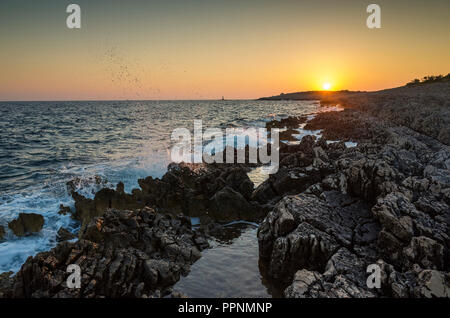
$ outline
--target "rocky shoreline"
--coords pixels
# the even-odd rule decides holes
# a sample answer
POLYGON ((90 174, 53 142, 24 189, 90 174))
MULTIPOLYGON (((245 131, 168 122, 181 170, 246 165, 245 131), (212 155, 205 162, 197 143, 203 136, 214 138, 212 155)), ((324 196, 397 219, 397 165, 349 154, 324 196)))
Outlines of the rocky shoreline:
MULTIPOLYGON (((171 289, 182 275, 187 275, 192 264, 201 257, 201 251, 208 247, 208 238, 222 235, 224 223, 237 220, 245 220, 259 223, 258 236, 261 272, 268 281, 273 281, 284 297, 450 297, 450 149, 446 142, 445 128, 440 120, 436 125, 439 133, 426 134, 426 129, 417 129, 416 124, 373 111, 377 101, 356 93, 351 100, 328 100, 323 103, 339 103, 346 109, 338 112, 322 112, 306 123, 305 129, 322 130, 322 138, 304 136, 298 145, 280 144, 280 170, 255 188, 247 174, 254 165, 205 164, 171 164, 161 180, 148 177, 139 181, 140 188, 128 194, 120 182, 115 189, 103 188, 91 200, 70 189, 76 205, 72 216, 81 222, 78 241, 61 241, 54 249, 28 258, 16 276, 6 272, 0 276, 0 297, 143 297, 182 296, 171 289), (66 269, 69 264, 78 264, 82 270, 81 289, 66 288, 66 269), (367 287, 367 267, 375 263, 381 270, 381 289, 367 287), (200 226, 192 227, 191 217, 199 218, 200 226), (345 141, 358 142, 356 147, 346 148, 345 141)), ((281 122, 268 123, 268 127, 281 125, 289 129, 305 122, 305 117, 293 118, 281 122)), ((399 104, 406 98, 394 94, 388 99, 399 104)), ((448 110, 444 107, 431 112, 433 117, 448 110)), ((401 116, 413 116, 407 112, 401 116)))

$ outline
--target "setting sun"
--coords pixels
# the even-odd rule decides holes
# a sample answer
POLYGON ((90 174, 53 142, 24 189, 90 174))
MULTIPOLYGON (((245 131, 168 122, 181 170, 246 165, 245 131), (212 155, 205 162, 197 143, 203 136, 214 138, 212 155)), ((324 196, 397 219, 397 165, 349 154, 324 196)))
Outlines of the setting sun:
POLYGON ((323 85, 323 89, 326 90, 330 90, 331 86, 331 84, 327 82, 328 83, 324 83, 323 85))

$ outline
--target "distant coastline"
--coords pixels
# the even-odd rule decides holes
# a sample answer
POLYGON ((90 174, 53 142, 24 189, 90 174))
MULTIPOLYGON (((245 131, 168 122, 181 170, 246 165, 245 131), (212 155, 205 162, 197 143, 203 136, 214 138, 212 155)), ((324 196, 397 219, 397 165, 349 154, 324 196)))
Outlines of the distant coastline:
MULTIPOLYGON (((403 86, 375 91, 352 91, 348 90, 330 91, 323 90, 313 91, 309 91, 286 93, 280 93, 282 94, 266 97, 261 97, 257 100, 317 100, 326 101, 331 98, 333 99, 358 95, 365 94, 390 93, 388 92, 397 93, 404 93, 408 92, 416 93, 417 90, 412 90, 413 88, 430 87, 438 87, 434 84, 440 85, 444 89, 448 87, 446 83, 450 82, 450 73, 446 75, 426 76, 421 79, 415 79, 403 86)), ((432 94, 436 93, 434 90, 432 94)))
POLYGON ((361 93, 363 92, 359 91, 339 90, 341 91, 306 91, 302 92, 284 93, 279 94, 281 95, 276 95, 268 97, 262 97, 257 100, 321 100, 332 96, 334 97, 344 95, 351 95, 361 93))

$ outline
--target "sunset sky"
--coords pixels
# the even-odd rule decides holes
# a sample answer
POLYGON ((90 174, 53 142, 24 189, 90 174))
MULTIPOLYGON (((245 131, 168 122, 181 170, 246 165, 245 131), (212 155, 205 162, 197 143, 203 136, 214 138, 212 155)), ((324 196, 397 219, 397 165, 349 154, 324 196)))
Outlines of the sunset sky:
POLYGON ((127 1, 60 0, 48 1, 2 0, 0 4, 0 100, 181 99, 254 98, 298 91, 321 89, 324 83, 330 83, 331 89, 374 90, 402 85, 414 78, 450 72, 450 0, 422 1, 409 0, 383 1, 317 0, 313 1, 287 0, 199 0, 127 1), (66 6, 71 3, 80 4, 82 12, 82 27, 79 31, 66 28, 66 6), (368 29, 366 25, 366 6, 374 2, 381 6, 382 29, 368 29))

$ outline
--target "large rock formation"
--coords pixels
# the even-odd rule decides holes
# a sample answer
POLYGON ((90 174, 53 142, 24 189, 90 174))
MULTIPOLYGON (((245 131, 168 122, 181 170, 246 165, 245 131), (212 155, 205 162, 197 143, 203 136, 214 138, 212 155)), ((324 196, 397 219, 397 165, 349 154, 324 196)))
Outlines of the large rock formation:
POLYGON ((57 235, 57 241, 59 242, 64 241, 71 240, 77 237, 75 235, 66 229, 62 227, 58 230, 57 235))
POLYGON ((8 226, 13 232, 17 236, 23 236, 38 232, 41 230, 44 224, 44 217, 41 215, 33 213, 20 213, 17 219, 13 220, 14 221, 9 222, 8 226))
MULTIPOLYGON (((259 187, 254 193, 262 204, 266 201, 281 199, 260 225, 258 233, 260 255, 267 277, 278 282, 283 280, 286 297, 366 297, 383 296, 406 297, 449 297, 450 199, 450 151, 448 147, 433 139, 406 128, 387 125, 354 110, 330 114, 319 114, 312 123, 314 129, 324 129, 324 135, 359 141, 358 147, 348 149, 338 144, 325 145, 318 141, 310 147, 316 149, 320 145, 321 150, 310 156, 306 150, 294 149, 285 161, 285 171, 278 173, 288 175, 305 167, 305 158, 321 158, 320 168, 312 177, 305 171, 304 183, 278 192, 273 177, 259 187), (382 287, 378 289, 368 289, 366 268, 371 264, 378 264, 382 270, 382 287), (296 195, 282 196, 287 193, 296 195)), ((285 181, 286 186, 294 183, 285 181)))
POLYGON ((101 217, 93 218, 81 234, 81 239, 74 243, 62 242, 49 252, 40 253, 33 257, 29 257, 15 277, 0 277, 0 292, 5 297, 153 297, 158 297, 170 291, 170 287, 183 275, 187 274, 191 265, 200 257, 200 251, 209 245, 204 237, 191 229, 190 221, 187 217, 160 213, 151 208, 146 207, 140 210, 130 211, 109 210, 101 217), (79 265, 81 270, 81 288, 68 288, 66 282, 70 273, 66 272, 69 264, 79 265))
POLYGON ((93 217, 100 216, 109 208, 120 209, 137 209, 149 205, 155 206, 173 213, 182 213, 187 216, 200 217, 206 216, 211 217, 218 221, 244 220, 253 221, 260 219, 265 215, 264 210, 255 202, 251 202, 251 196, 253 189, 253 184, 247 176, 248 168, 241 166, 222 164, 169 164, 168 171, 161 179, 149 177, 138 181, 141 189, 134 189, 131 194, 126 194, 122 183, 118 184, 116 190, 105 188, 97 192, 94 199, 85 198, 76 192, 71 193, 76 203, 74 217, 82 222, 84 228, 93 217))
POLYGON ((352 108, 393 123, 397 125, 408 127, 427 136, 434 138, 447 145, 450 145, 450 82, 442 82, 422 84, 418 86, 407 86, 367 93, 365 92, 354 94, 331 94, 322 98, 324 102, 333 104, 337 103, 347 108, 352 108))

